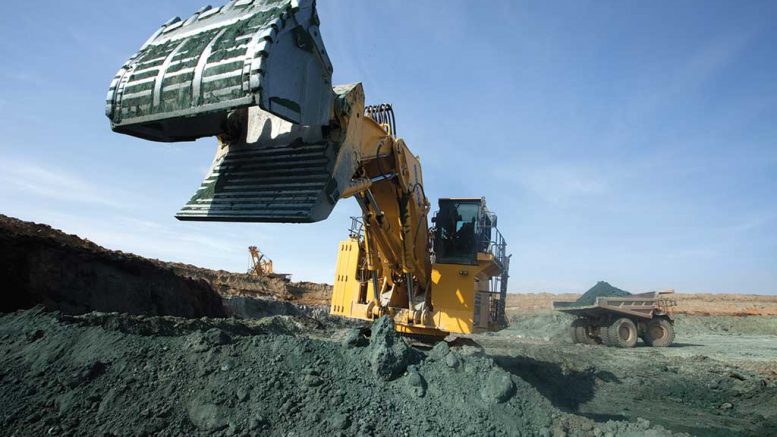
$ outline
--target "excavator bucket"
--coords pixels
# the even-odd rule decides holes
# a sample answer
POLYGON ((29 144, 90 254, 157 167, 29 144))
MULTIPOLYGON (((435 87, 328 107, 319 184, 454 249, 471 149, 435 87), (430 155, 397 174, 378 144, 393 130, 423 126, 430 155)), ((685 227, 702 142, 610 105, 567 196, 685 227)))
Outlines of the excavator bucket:
POLYGON ((306 125, 325 125, 329 122, 334 95, 331 83, 332 67, 318 29, 319 22, 314 0, 233 0, 221 8, 203 7, 187 19, 174 18, 163 25, 120 69, 112 82, 107 96, 106 111, 114 131, 156 141, 187 141, 224 134, 228 115, 236 110, 256 105, 288 122, 306 125))
MULTIPOLYGON (((338 160, 339 147, 323 138, 313 129, 287 123, 257 108, 251 108, 248 122, 250 131, 256 131, 254 125, 268 133, 259 140, 219 146, 208 174, 195 194, 176 216, 179 220, 214 221, 285 222, 314 222, 326 219, 339 198, 336 164, 338 160), (272 117, 272 122, 266 124, 257 122, 257 118, 266 120, 272 117)), ((355 168, 348 171, 353 174, 355 168)))
POLYGON ((326 219, 355 172, 354 150, 327 136, 336 105, 363 112, 363 92, 360 85, 333 88, 331 83, 332 67, 321 38, 315 0, 232 0, 222 8, 203 7, 185 21, 175 18, 164 25, 123 65, 110 85, 106 110, 114 131, 156 141, 188 141, 211 136, 219 137, 219 145, 208 175, 194 195, 176 215, 179 220, 275 222, 312 222, 326 219))
MULTIPOLYGON (((313 222, 326 219, 350 183, 358 164, 357 151, 349 141, 333 141, 320 126, 304 126, 290 123, 257 107, 250 107, 241 120, 245 126, 242 140, 228 144, 220 144, 208 174, 195 194, 176 216, 179 220, 273 222, 313 222)), ((363 91, 360 84, 335 87, 336 99, 353 111, 363 112, 363 91)))

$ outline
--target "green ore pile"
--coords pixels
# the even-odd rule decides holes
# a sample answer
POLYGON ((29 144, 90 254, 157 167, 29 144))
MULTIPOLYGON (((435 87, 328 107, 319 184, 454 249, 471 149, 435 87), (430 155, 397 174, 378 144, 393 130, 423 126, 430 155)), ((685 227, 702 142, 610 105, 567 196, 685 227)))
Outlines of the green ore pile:
POLYGON ((389 319, 376 321, 369 336, 357 329, 334 335, 323 322, 302 317, 277 316, 250 322, 231 319, 190 319, 94 313, 80 316, 65 316, 33 309, 0 316, 0 382, 4 394, 0 403, 0 426, 7 435, 325 435, 566 435, 667 435, 662 428, 651 428, 645 421, 596 423, 589 419, 559 411, 531 385, 471 348, 452 348, 442 342, 427 353, 411 348, 395 332, 389 319))
POLYGON ((587 291, 579 298, 574 302, 579 306, 587 306, 594 305, 598 297, 620 297, 629 296, 632 294, 628 292, 615 287, 604 281, 599 281, 597 284, 587 291))

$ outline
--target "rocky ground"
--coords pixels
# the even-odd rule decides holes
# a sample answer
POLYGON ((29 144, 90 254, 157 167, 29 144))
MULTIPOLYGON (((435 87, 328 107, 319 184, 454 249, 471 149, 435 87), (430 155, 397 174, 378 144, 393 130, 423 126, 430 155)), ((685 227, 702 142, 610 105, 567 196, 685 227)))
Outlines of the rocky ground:
POLYGON ((268 280, 147 259, 101 248, 87 241, 43 226, 0 217, 0 282, 4 283, 0 335, 0 435, 255 435, 292 436, 323 435, 485 435, 590 436, 695 434, 700 435, 767 435, 776 433, 777 318, 679 316, 677 346, 664 349, 641 347, 625 350, 571 344, 566 335, 567 317, 547 311, 514 313, 511 327, 499 333, 474 336, 475 342, 440 343, 433 348, 412 347, 395 334, 388 319, 369 326, 327 316, 328 286, 268 280))
POLYGON ((228 319, 192 319, 93 313, 74 317, 32 309, 0 316, 0 383, 4 389, 0 409, 0 427, 6 435, 323 435, 557 435, 669 435, 667 431, 646 421, 603 421, 563 412, 535 386, 475 348, 451 348, 444 342, 427 351, 411 348, 395 334, 387 318, 376 323, 367 337, 357 328, 334 328, 319 320, 302 317, 278 316, 251 321, 228 319))
POLYGON ((635 420, 643 418, 672 430, 698 435, 775 435, 777 431, 777 317, 763 316, 738 317, 678 315, 676 319, 677 341, 670 348, 650 348, 640 342, 634 350, 572 344, 566 328, 572 319, 568 315, 548 311, 513 316, 511 327, 498 333, 477 336, 477 340, 497 363, 530 383, 562 410, 598 420, 635 420))

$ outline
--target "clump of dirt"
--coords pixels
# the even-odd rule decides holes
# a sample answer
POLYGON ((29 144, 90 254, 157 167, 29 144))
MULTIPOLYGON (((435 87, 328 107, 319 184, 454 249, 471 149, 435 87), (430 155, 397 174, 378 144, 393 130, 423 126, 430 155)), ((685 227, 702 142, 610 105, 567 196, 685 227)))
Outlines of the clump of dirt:
MULTIPOLYGON (((383 316, 372 324, 368 353, 368 360, 372 369, 377 376, 385 380, 391 380, 396 378, 407 370, 409 365, 420 360, 419 354, 404 342, 394 328, 394 324, 390 318, 383 316)), ((419 380, 415 386, 422 387, 422 380, 415 371, 414 378, 419 380)))
POLYGON ((381 320, 368 340, 337 342, 312 338, 307 334, 326 332, 327 327, 307 326, 295 331, 280 317, 256 321, 197 319, 96 314, 65 317, 35 309, 0 316, 0 426, 6 434, 59 435, 391 435, 559 435, 570 432, 578 436, 629 432, 633 435, 668 435, 668 431, 645 422, 600 422, 561 411, 531 385, 482 354, 450 347, 443 342, 428 353, 409 348, 394 332, 389 320, 381 320))
POLYGON ((594 305, 598 297, 618 297, 629 296, 632 294, 628 292, 615 287, 604 281, 599 281, 597 284, 583 294, 576 302, 577 305, 584 306, 594 305))

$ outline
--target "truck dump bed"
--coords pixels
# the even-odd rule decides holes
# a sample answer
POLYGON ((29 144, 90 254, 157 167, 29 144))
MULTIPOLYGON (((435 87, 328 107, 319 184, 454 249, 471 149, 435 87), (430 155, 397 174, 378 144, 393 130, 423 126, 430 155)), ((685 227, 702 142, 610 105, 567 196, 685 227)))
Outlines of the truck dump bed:
POLYGON ((614 312, 641 318, 649 319, 653 317, 654 312, 659 312, 666 313, 669 307, 676 305, 675 301, 664 296, 674 293, 673 291, 663 291, 661 292, 651 292, 631 295, 629 296, 602 296, 598 297, 593 305, 583 305, 576 302, 553 302, 553 309, 563 312, 581 316, 594 316, 606 313, 610 313, 614 312))

